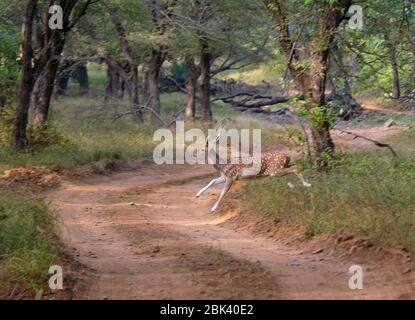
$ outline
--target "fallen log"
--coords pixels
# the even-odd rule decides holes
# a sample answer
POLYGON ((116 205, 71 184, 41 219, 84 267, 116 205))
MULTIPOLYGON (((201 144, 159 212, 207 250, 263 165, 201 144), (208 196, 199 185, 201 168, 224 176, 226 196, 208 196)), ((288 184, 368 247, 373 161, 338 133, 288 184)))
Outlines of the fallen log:
MULTIPOLYGON (((248 92, 244 92, 242 93, 238 93, 230 96, 218 98, 214 99, 214 101, 222 101, 229 104, 234 108, 245 110, 248 109, 259 109, 265 106, 274 105, 281 103, 289 102, 291 99, 296 98, 302 100, 305 98, 299 95, 295 96, 265 96, 260 94, 248 92), (236 99, 241 97, 245 97, 242 99, 236 99)), ((258 110, 257 112, 262 112, 258 110)))
POLYGON ((387 148, 392 154, 395 157, 393 158, 397 158, 398 156, 395 150, 389 144, 380 142, 376 140, 357 134, 353 132, 348 131, 336 128, 333 128, 333 130, 336 130, 342 133, 354 136, 354 139, 358 139, 359 138, 365 140, 374 144, 375 146, 383 148, 387 148))

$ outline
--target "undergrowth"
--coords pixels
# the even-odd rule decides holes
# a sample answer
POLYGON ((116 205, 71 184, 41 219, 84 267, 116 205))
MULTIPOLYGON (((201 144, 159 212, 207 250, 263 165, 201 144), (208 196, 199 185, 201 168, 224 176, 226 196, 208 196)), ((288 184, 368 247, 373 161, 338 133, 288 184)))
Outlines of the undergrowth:
POLYGON ((250 199, 248 205, 253 209, 270 217, 277 223, 294 224, 304 226, 306 234, 311 237, 323 233, 351 233, 358 236, 370 237, 377 245, 388 246, 401 246, 415 252, 415 155, 411 154, 402 154, 398 160, 394 161, 390 156, 372 151, 371 153, 357 153, 342 155, 333 166, 328 174, 311 170, 307 170, 303 173, 312 184, 312 188, 303 188, 298 181, 294 189, 287 188, 287 178, 271 178, 249 181, 244 185, 242 193, 244 199, 250 199))
POLYGON ((25 292, 30 296, 34 297, 37 292, 46 284, 49 277, 48 271, 50 266, 54 264, 57 254, 56 219, 55 214, 46 202, 40 199, 8 192, 1 188, 0 193, 0 297, 5 298, 10 294, 14 291, 20 293, 25 292))

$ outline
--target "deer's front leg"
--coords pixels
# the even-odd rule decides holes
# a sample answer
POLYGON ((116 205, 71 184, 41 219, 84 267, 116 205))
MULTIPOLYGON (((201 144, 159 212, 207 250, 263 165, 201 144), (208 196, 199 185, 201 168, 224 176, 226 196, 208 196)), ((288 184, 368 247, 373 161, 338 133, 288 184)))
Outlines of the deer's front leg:
POLYGON ((217 201, 214 205, 211 210, 212 213, 216 211, 217 211, 218 208, 224 197, 231 187, 233 183, 233 179, 231 178, 226 177, 225 180, 225 184, 222 190, 218 200, 217 201))
POLYGON ((218 184, 223 183, 226 181, 225 177, 221 176, 221 177, 214 179, 206 186, 199 191, 196 196, 196 198, 198 198, 202 196, 208 189, 218 184))

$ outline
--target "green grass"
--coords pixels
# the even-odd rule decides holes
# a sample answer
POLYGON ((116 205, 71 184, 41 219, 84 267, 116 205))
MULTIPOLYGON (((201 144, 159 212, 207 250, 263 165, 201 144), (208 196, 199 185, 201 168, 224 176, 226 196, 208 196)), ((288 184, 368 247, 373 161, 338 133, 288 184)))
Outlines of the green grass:
POLYGON ((222 73, 220 78, 228 79, 232 79, 243 82, 250 85, 261 85, 264 81, 268 83, 275 84, 283 85, 283 76, 285 72, 285 64, 282 57, 276 56, 274 60, 270 63, 265 63, 259 64, 239 70, 234 70, 222 73))
POLYGON ((310 189, 303 188, 296 182, 297 187, 293 189, 287 188, 287 178, 267 178, 263 180, 248 181, 243 189, 243 199, 250 199, 249 204, 251 208, 272 218, 277 223, 293 224, 304 226, 307 236, 312 236, 324 233, 334 233, 341 232, 361 236, 370 237, 376 244, 384 246, 401 246, 415 252, 415 155, 405 155, 396 163, 387 155, 373 152, 344 155, 341 163, 328 174, 318 173, 310 171, 304 174, 313 185, 310 189))
POLYGON ((39 290, 47 283, 49 267, 54 264, 57 253, 56 245, 58 240, 55 235, 56 227, 56 222, 55 215, 46 202, 40 199, 19 195, 0 189, 0 298, 3 293, 8 293, 17 285, 20 291, 25 291, 30 292, 34 295, 39 290))
MULTIPOLYGON (((137 159, 151 156, 153 149, 153 128, 147 124, 136 124, 128 117, 123 118, 114 123, 112 121, 113 112, 110 106, 106 107, 102 102, 87 98, 72 98, 54 102, 51 117, 51 123, 64 137, 58 144, 54 144, 43 149, 18 153, 12 152, 8 146, 8 137, 0 150, 0 172, 10 168, 29 165, 40 166, 56 165, 63 168, 71 168, 97 161, 107 161, 115 159, 137 159)), ((125 112, 125 107, 121 106, 119 112, 125 112)))

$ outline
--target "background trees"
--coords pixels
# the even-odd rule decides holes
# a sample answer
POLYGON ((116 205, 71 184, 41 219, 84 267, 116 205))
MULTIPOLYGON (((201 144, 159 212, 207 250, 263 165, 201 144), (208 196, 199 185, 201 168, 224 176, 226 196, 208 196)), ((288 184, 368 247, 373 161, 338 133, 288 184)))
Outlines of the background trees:
POLYGON ((23 1, 14 2, 6 0, 1 5, 1 45, 0 106, 12 106, 16 113, 12 142, 13 149, 20 150, 26 147, 25 131, 27 127, 47 124, 52 96, 68 96, 67 87, 73 80, 80 85, 79 93, 87 97, 89 92, 88 69, 91 65, 106 69, 106 88, 97 99, 103 99, 109 107, 124 102, 124 93, 129 99, 129 110, 120 113, 114 108, 114 117, 131 116, 139 126, 150 117, 156 126, 169 124, 167 117, 182 117, 192 121, 199 119, 206 121, 214 120, 213 105, 220 100, 243 109, 257 110, 287 100, 286 92, 299 93, 305 101, 305 112, 301 113, 309 118, 316 155, 331 154, 335 148, 330 135, 331 126, 336 116, 351 117, 359 112, 359 105, 354 96, 369 88, 394 99, 410 97, 414 87, 415 42, 414 37, 414 3, 407 0, 361 2, 365 23, 362 30, 352 30, 347 27, 348 12, 353 0, 319 1, 298 0, 294 1, 265 0, 261 1, 177 0, 131 0, 23 1), (63 30, 53 30, 48 27, 49 6, 58 3, 63 9, 63 30), (272 74, 272 82, 265 82, 258 77, 256 86, 250 86, 239 76, 259 68, 268 68, 268 74, 272 74), (180 93, 182 101, 175 110, 163 105, 163 94, 172 91, 180 93), (17 72, 21 72, 20 93, 17 94, 17 72), (26 26, 20 38, 19 31, 21 25, 26 26))

